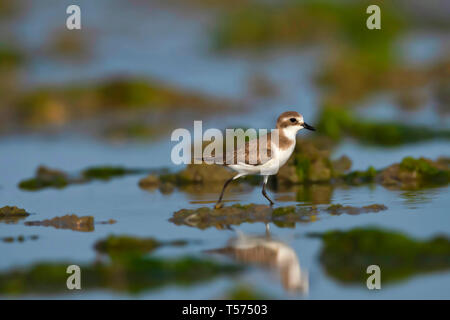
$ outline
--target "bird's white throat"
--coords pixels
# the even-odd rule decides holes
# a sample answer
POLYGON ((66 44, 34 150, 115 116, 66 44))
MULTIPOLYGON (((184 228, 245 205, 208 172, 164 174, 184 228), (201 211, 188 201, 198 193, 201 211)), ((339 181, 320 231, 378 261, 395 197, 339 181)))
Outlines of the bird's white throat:
POLYGON ((295 141, 296 139, 296 135, 299 130, 303 128, 300 126, 288 126, 290 127, 280 129, 280 135, 284 135, 287 138, 292 141, 295 141))

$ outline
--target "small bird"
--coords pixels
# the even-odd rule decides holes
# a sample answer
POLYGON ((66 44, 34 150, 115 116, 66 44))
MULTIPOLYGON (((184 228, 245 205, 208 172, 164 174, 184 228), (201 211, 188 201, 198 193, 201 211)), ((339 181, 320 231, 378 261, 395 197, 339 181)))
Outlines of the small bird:
MULTIPOLYGON (((264 178, 262 193, 272 206, 274 203, 269 197, 266 192, 266 186, 269 176, 277 174, 280 167, 287 162, 294 150, 296 142, 296 135, 298 131, 304 128, 315 132, 315 128, 305 122, 302 115, 294 111, 288 111, 283 113, 278 117, 276 125, 276 130, 247 142, 241 147, 225 154, 225 159, 232 159, 232 163, 223 162, 223 165, 239 173, 226 181, 223 187, 219 198, 214 208, 220 208, 223 196, 226 188, 230 182, 246 175, 262 175, 264 178)), ((224 161, 224 155, 207 159, 224 161)))
POLYGON ((225 247, 204 251, 207 253, 216 254, 220 254, 228 256, 239 262, 247 264, 254 264, 266 267, 278 271, 282 285, 287 291, 307 294, 309 287, 309 279, 307 270, 301 268, 299 258, 295 250, 287 244, 272 238, 269 233, 264 236, 260 236, 246 235, 239 231, 236 238, 232 238, 225 247))

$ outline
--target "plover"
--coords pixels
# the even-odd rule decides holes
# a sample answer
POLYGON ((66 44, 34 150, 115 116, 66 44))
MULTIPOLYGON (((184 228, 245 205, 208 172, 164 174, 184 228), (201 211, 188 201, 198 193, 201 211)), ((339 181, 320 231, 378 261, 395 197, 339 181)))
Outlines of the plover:
POLYGON ((208 159, 211 160, 222 160, 224 165, 239 173, 226 181, 223 187, 219 198, 215 206, 220 209, 223 196, 226 188, 230 182, 246 175, 262 175, 264 178, 263 182, 262 193, 272 206, 274 203, 269 197, 266 192, 266 186, 269 176, 277 174, 280 167, 284 165, 290 157, 294 150, 296 142, 296 133, 303 128, 310 130, 315 131, 315 128, 305 122, 302 115, 294 111, 288 111, 283 113, 277 118, 276 129, 264 136, 246 142, 244 146, 220 156, 208 159))

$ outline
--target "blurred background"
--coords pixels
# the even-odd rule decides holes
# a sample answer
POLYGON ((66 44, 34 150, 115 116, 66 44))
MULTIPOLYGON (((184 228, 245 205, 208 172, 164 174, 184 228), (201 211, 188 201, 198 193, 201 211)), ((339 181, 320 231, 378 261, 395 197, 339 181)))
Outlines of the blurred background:
POLYGON ((449 182, 450 94, 450 2, 443 0, 429 1, 239 0, 95 0, 60 1, 0 0, 0 239, 0 298, 81 298, 216 299, 220 298, 331 299, 450 298, 449 182), (298 146, 291 160, 272 181, 269 192, 277 203, 273 212, 264 207, 258 179, 247 179, 232 186, 226 196, 228 208, 220 213, 210 210, 229 172, 213 166, 175 166, 170 159, 172 130, 179 128, 193 129, 193 120, 203 120, 203 128, 273 128, 280 112, 298 110, 318 131, 299 134, 298 146), (67 291, 65 267, 80 264, 83 273, 82 290, 67 291), (66 8, 73 3, 81 8, 81 30, 66 29, 66 8), (374 263, 381 268, 382 290, 368 290, 366 267, 374 263), (366 8, 373 3, 381 8, 381 30, 368 30, 366 8))

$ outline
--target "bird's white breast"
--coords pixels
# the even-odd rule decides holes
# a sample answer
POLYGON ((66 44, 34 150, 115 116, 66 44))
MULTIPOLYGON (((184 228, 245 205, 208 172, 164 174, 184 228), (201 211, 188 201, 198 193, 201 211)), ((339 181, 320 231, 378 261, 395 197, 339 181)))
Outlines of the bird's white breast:
POLYGON ((279 163, 279 167, 283 166, 288 160, 292 154, 295 148, 295 140, 294 140, 291 146, 283 150, 282 149, 278 149, 278 152, 276 153, 276 157, 279 163))

